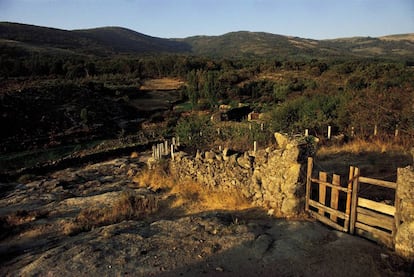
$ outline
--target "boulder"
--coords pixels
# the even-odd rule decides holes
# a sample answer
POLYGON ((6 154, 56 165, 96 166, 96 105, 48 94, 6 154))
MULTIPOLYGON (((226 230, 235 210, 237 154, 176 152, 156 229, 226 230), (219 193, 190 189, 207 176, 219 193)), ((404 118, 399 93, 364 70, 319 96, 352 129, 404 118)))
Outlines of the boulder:
POLYGON ((216 154, 212 151, 206 151, 205 154, 205 160, 209 162, 213 162, 216 157, 216 154))
POLYGON ((240 156, 241 157, 237 158, 237 162, 239 166, 246 169, 250 169, 251 167, 251 162, 249 156, 245 154, 246 155, 240 156))
POLYGON ((300 199, 297 198, 293 196, 290 197, 283 200, 285 201, 282 202, 281 211, 282 215, 289 216, 291 216, 296 215, 300 213, 300 209, 301 205, 300 199))
POLYGON ((414 221, 414 167, 407 167, 398 169, 397 188, 396 194, 400 201, 400 211, 399 211, 402 222, 409 222, 414 221))
POLYGON ((412 222, 406 222, 400 225, 397 232, 395 239, 395 251, 400 255, 410 260, 414 261, 414 221, 412 222))
POLYGON ((286 148, 287 144, 288 144, 289 140, 288 136, 281 133, 276 132, 275 134, 274 132, 274 138, 275 136, 277 146, 282 149, 286 148))

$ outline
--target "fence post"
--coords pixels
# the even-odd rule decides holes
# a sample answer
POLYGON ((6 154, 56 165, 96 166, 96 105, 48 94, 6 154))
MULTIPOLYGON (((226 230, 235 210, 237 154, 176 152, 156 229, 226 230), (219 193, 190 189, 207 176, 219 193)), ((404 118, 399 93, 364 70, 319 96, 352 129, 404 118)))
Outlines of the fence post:
POLYGON ((313 165, 313 159, 312 157, 308 157, 307 172, 306 190, 305 208, 305 211, 309 211, 309 202, 311 191, 311 180, 313 165))
POLYGON ((351 127, 351 137, 354 137, 355 135, 354 127, 351 127))
POLYGON ((351 205, 351 209, 350 214, 351 212, 350 221, 350 225, 349 229, 351 234, 354 234, 355 232, 356 214, 357 210, 356 212, 358 201, 358 196, 359 182, 358 177, 359 179, 359 168, 357 167, 354 168, 353 181, 352 196, 351 205))
POLYGON ((173 162, 174 160, 174 146, 175 145, 171 144, 171 158, 173 162))
MULTIPOLYGON (((326 185, 322 183, 319 183, 319 203, 325 206, 326 206, 326 185)), ((327 173, 325 172, 319 172, 319 180, 323 182, 327 182, 327 173)), ((319 208, 318 211, 320 215, 324 216, 325 212, 324 210, 319 208)))
POLYGON ((350 168, 349 175, 347 191, 346 210, 345 212, 348 217, 349 218, 345 218, 344 225, 344 226, 348 231, 349 229, 349 225, 351 209, 352 191, 352 185, 354 181, 354 175, 355 169, 352 165, 350 168))
MULTIPOLYGON (((339 194, 339 190, 333 187, 331 189, 331 200, 330 207, 336 210, 338 210, 339 194)), ((340 187, 340 176, 336 174, 333 174, 332 180, 332 184, 338 186, 336 187, 340 187)), ((337 222, 337 216, 333 214, 330 214, 330 219, 335 222, 337 222)))
POLYGON ((168 149, 168 142, 166 139, 164 142, 164 152, 165 150, 164 154, 167 155, 168 155, 169 150, 168 149))
POLYGON ((309 135, 309 130, 307 129, 305 129, 305 137, 308 137, 309 135))
POLYGON ((378 131, 377 126, 375 123, 374 130, 374 136, 377 136, 378 131))
POLYGON ((261 131, 264 131, 264 123, 261 123, 261 131))
POLYGON ((161 143, 159 145, 159 159, 161 159, 164 152, 164 145, 165 144, 161 143))
POLYGON ((254 141, 254 153, 258 152, 257 151, 257 143, 258 142, 254 141))
POLYGON ((328 126, 328 140, 332 139, 331 138, 331 126, 328 126))
POLYGON ((180 138, 181 137, 177 136, 177 145, 179 148, 180 144, 180 138))
POLYGON ((395 128, 396 128, 395 131, 395 135, 394 133, 395 137, 398 137, 399 133, 398 127, 398 123, 395 128))
POLYGON ((159 160, 160 158, 160 147, 159 142, 156 146, 156 160, 159 160))

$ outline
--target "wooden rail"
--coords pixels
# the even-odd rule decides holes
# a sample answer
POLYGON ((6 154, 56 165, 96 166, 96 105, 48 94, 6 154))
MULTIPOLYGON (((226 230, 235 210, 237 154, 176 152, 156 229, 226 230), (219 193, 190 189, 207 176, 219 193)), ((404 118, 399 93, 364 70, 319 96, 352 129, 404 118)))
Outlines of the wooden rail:
POLYGON ((394 189, 398 188, 395 182, 392 182, 381 180, 370 178, 360 176, 359 179, 358 177, 360 183, 364 183, 380 186, 387 188, 394 189))
MULTIPOLYGON (((329 183, 326 181, 320 180, 322 179, 317 179, 311 178, 312 183, 317 183, 322 185, 326 187, 330 187, 335 189, 336 190, 346 192, 348 191, 348 188, 340 187, 342 186, 334 184, 329 183)), ((338 176, 337 174, 336 176, 338 176)))
POLYGON ((383 203, 381 203, 371 200, 360 197, 358 197, 358 201, 357 202, 359 207, 364 207, 382 213, 393 216, 395 215, 396 208, 393 206, 388 205, 383 203))

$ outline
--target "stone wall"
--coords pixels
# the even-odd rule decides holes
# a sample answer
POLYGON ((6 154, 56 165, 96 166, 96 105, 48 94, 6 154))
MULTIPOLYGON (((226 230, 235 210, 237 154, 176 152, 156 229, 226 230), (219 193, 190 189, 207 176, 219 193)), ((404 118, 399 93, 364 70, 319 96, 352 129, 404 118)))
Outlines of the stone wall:
POLYGON ((304 183, 300 181, 301 164, 298 161, 301 150, 301 146, 299 142, 295 140, 290 140, 286 137, 279 134, 275 134, 277 145, 263 150, 259 150, 255 152, 236 153, 226 149, 221 152, 216 152, 210 151, 203 153, 198 153, 195 158, 190 156, 183 152, 175 153, 175 159, 170 164, 170 170, 177 178, 182 180, 188 178, 206 185, 224 190, 236 187, 248 198, 255 204, 269 210, 269 213, 278 216, 289 217, 297 215, 303 211, 304 195, 304 183))
POLYGON ((399 204, 397 207, 397 212, 399 215, 401 222, 402 222, 397 231, 395 238, 395 249, 398 254, 404 257, 409 259, 414 260, 414 167, 408 167, 404 168, 398 168, 397 189, 396 196, 399 200, 399 204))

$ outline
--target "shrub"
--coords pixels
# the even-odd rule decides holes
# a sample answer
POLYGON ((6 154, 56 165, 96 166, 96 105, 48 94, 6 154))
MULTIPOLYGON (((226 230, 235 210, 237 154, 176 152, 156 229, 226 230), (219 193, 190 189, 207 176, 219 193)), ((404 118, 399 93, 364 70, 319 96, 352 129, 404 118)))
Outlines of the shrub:
POLYGON ((230 148, 236 150, 243 151, 252 150, 254 141, 258 143, 259 147, 266 146, 271 142, 273 136, 268 127, 261 131, 261 125, 257 123, 242 122, 238 123, 234 122, 224 122, 220 124, 220 134, 216 136, 216 138, 214 141, 214 145, 219 145, 230 148))
POLYGON ((315 95, 310 97, 304 96, 286 102, 275 107, 270 113, 269 123, 273 131, 279 132, 296 133, 301 133, 306 129, 312 130, 316 133, 320 133, 324 132, 326 127, 329 125, 336 127, 337 126, 338 116, 337 114, 341 104, 340 96, 320 95, 315 95))
POLYGON ((179 120, 175 129, 175 134, 180 138, 180 142, 190 147, 195 147, 204 145, 208 144, 211 140, 212 136, 212 127, 211 122, 208 116, 202 115, 191 115, 186 117, 183 117, 179 120))

